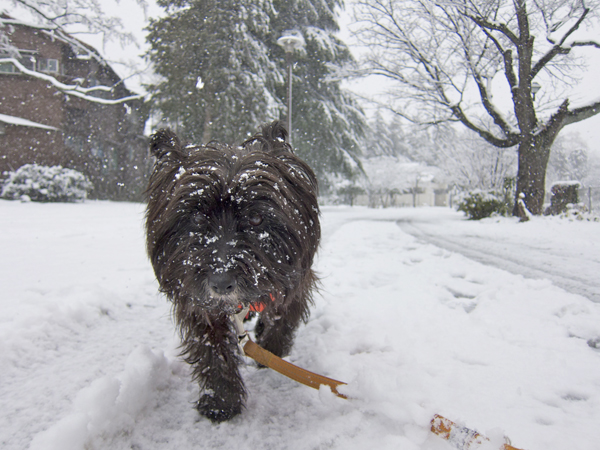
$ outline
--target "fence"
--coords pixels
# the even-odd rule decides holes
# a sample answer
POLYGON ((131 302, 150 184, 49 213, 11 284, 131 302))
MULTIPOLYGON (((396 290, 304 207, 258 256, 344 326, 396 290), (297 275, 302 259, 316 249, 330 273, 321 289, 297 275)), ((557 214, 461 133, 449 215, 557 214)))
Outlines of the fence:
POLYGON ((598 197, 596 199, 597 201, 599 196, 600 198, 600 186, 588 186, 587 188, 588 206, 587 204, 589 212, 593 212, 594 196, 598 197))

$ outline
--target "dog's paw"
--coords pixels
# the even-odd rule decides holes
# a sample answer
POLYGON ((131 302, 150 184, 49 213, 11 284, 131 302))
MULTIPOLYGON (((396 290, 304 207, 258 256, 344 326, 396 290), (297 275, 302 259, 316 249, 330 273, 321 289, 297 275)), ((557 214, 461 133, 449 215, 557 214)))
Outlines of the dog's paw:
POLYGON ((214 422, 218 423, 229 420, 235 416, 241 413, 243 406, 241 400, 233 401, 220 398, 205 394, 199 400, 196 407, 199 413, 214 422))

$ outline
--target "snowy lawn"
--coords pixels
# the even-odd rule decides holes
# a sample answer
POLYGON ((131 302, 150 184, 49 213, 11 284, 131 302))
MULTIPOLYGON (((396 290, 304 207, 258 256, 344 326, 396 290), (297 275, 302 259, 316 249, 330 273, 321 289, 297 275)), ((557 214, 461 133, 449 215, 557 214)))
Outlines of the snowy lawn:
POLYGON ((316 267, 323 280, 309 323, 300 329, 289 360, 305 368, 350 383, 343 389, 352 400, 336 399, 328 390, 314 391, 267 369, 258 370, 250 360, 243 371, 249 393, 246 411, 231 422, 215 425, 199 417, 192 405, 199 395, 186 365, 177 358, 177 339, 166 300, 160 296, 144 250, 143 205, 119 203, 43 204, 0 201, 0 283, 3 289, 0 298, 0 447, 7 450, 36 449, 267 449, 450 449, 449 444, 428 432, 430 419, 436 412, 494 437, 506 433, 515 447, 527 450, 597 450, 600 436, 600 351, 594 347, 600 340, 600 304, 557 287, 547 278, 532 279, 482 264, 407 234, 396 221, 428 223, 427 234, 451 237, 453 241, 478 235, 497 245, 509 242, 524 249, 543 246, 548 255, 558 256, 585 271, 589 261, 599 260, 600 224, 541 218, 522 225, 510 219, 469 222, 448 209, 404 209, 322 208, 323 240, 316 267))

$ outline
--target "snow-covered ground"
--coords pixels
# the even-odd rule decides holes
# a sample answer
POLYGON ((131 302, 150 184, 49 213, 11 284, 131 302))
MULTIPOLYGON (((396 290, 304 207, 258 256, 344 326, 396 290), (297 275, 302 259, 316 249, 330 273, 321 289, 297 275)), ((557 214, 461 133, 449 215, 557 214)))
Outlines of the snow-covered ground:
POLYGON ((491 219, 481 222, 472 221, 465 223, 462 215, 450 213, 444 222, 439 223, 439 210, 434 214, 405 215, 398 222, 402 229, 424 241, 451 251, 457 252, 477 261, 532 278, 549 278, 557 285, 571 292, 582 295, 596 302, 600 302, 600 223, 582 223, 575 227, 565 220, 556 218, 546 218, 539 224, 529 224, 517 227, 518 233, 515 233, 515 227, 497 226, 506 220, 491 219), (457 227, 449 225, 449 221, 462 221, 461 226, 457 227))
MULTIPOLYGON (((160 296, 144 252, 143 205, 119 203, 43 204, 0 201, 0 311, 0 447, 5 450, 40 449, 260 449, 450 449, 449 444, 429 432, 429 421, 436 412, 494 437, 505 433, 515 447, 527 450, 597 450, 600 436, 600 304, 559 287, 551 281, 564 265, 579 286, 594 280, 600 258, 600 223, 538 218, 520 225, 510 218, 470 222, 448 209, 376 209, 323 207, 323 241, 316 266, 323 280, 309 323, 301 327, 290 360, 305 368, 349 383, 345 390, 352 400, 337 399, 327 390, 315 391, 249 362, 243 371, 249 393, 246 411, 231 422, 215 425, 199 417, 192 405, 198 394, 186 365, 177 358, 177 339, 166 300, 160 296), (480 253, 508 255, 520 248, 523 271, 491 267, 430 243, 445 237, 460 249, 461 240, 480 253), (524 277, 531 265, 529 255, 546 255, 552 273, 546 278, 538 261, 534 278, 524 277)), ((594 284, 580 292, 593 292, 594 284)))

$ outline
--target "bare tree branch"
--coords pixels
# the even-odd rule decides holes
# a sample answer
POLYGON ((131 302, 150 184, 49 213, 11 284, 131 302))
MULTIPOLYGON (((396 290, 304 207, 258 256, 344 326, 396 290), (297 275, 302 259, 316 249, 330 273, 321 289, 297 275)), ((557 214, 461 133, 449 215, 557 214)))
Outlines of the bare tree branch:
MULTIPOLYGON (((481 102, 486 111, 492 119, 495 124, 497 124, 507 137, 512 134, 512 127, 505 121, 503 116, 496 108, 491 101, 489 93, 480 73, 477 69, 477 64, 472 62, 471 51, 469 44, 464 38, 457 23, 455 31, 459 36, 462 43, 462 48, 465 55, 465 59, 470 69, 473 78, 478 88, 481 102)), ((479 56, 478 61, 485 56, 485 50, 486 46, 484 45, 479 56)), ((497 40, 491 39, 497 49, 499 45, 497 40)), ((484 28, 484 32, 490 37, 487 30, 484 28)), ((449 20, 454 21, 452 17, 448 15, 449 20)))
MULTIPOLYGON (((518 81, 517 77, 514 71, 512 52, 510 49, 506 49, 502 46, 500 42, 490 31, 487 27, 482 27, 474 21, 477 25, 481 27, 482 32, 493 42, 498 52, 501 56, 504 63, 504 73, 507 80, 511 89, 517 85, 518 81)), ((474 18, 468 17, 472 20, 474 18)))
POLYGON ((583 47, 587 46, 594 47, 600 49, 600 44, 599 42, 591 41, 577 41, 570 44, 571 47, 583 47))
POLYGON ((488 131, 474 124, 464 113, 460 107, 456 105, 451 108, 454 115, 461 123, 471 130, 475 132, 491 144, 500 148, 509 148, 519 143, 519 135, 512 133, 506 136, 506 138, 499 138, 488 131))
POLYGON ((567 112, 565 117, 563 126, 564 126, 584 120, 594 116, 600 113, 600 100, 595 102, 588 105, 573 109, 567 112))
MULTIPOLYGON (((583 21, 590 11, 589 9, 585 8, 581 15, 573 26, 571 26, 558 42, 553 42, 549 39, 550 42, 555 44, 534 66, 531 71, 531 79, 534 79, 537 74, 555 57, 560 54, 568 54, 571 50, 573 46, 582 46, 586 44, 581 43, 581 45, 574 43, 567 47, 563 47, 566 41, 574 32, 578 30, 583 21)), ((600 48, 597 43, 596 46, 600 48)))
POLYGON ((517 46, 519 42, 519 38, 510 30, 506 24, 489 22, 486 18, 477 16, 467 15, 470 19, 474 21, 480 28, 485 29, 492 31, 498 31, 509 39, 513 44, 513 45, 517 46))

